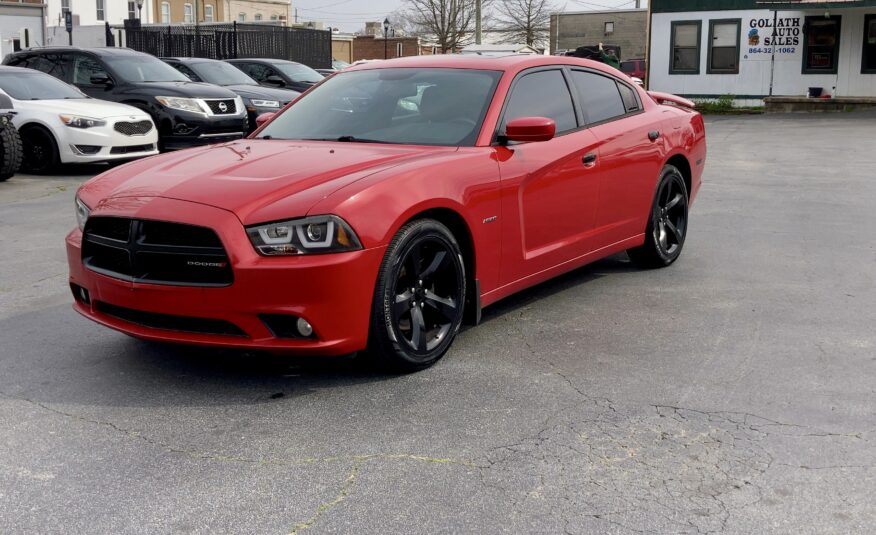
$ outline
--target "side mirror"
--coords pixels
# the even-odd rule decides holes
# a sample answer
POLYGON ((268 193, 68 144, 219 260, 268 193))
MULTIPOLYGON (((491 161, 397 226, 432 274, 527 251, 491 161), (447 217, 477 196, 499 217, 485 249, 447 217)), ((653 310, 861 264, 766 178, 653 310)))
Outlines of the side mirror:
POLYGON ((286 84, 283 79, 276 75, 271 75, 266 78, 264 82, 267 84, 273 85, 279 87, 284 87, 286 84))
POLYGON ((90 77, 90 83, 94 85, 103 85, 108 86, 112 84, 112 81, 106 73, 96 73, 90 77))
POLYGON ((510 141, 525 142, 534 142, 547 141, 553 138, 556 132, 556 125, 554 120, 544 117, 520 117, 507 122, 506 129, 505 138, 510 141))
POLYGON ((256 127, 260 127, 264 124, 272 119, 276 114, 276 112, 267 112, 257 116, 255 120, 256 127))

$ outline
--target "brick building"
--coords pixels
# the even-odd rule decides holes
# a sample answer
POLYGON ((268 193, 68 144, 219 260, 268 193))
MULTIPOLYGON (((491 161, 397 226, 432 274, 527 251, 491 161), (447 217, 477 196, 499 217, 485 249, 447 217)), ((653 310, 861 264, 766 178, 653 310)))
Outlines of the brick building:
POLYGON ((357 61, 367 59, 389 59, 399 57, 415 56, 420 55, 421 44, 418 37, 389 37, 387 40, 380 36, 362 35, 354 37, 352 48, 353 61, 357 61))
POLYGON ((621 59, 644 58, 647 44, 646 31, 648 20, 647 9, 571 12, 551 14, 550 22, 550 52, 553 53, 557 50, 569 50, 584 46, 594 46, 601 42, 607 45, 613 45, 621 47, 621 59))

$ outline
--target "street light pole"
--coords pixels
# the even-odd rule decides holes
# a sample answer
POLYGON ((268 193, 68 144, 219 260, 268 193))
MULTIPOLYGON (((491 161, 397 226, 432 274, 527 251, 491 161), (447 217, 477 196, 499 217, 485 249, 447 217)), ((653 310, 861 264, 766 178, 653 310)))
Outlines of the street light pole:
POLYGON ((388 37, 390 25, 390 22, 387 16, 383 22, 384 34, 384 40, 385 48, 384 59, 388 59, 388 37))
POLYGON ((141 22, 142 24, 142 14, 143 0, 137 0, 136 3, 138 11, 138 18, 141 22))

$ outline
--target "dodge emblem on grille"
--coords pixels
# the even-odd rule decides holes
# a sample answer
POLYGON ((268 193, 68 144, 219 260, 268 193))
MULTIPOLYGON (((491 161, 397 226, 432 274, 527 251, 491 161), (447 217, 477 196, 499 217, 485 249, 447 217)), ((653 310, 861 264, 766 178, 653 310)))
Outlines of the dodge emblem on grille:
POLYGON ((226 112, 228 108, 226 104, 227 103, 221 102, 218 105, 219 110, 222 112, 226 112))
POLYGON ((187 261, 187 266, 210 267, 223 268, 227 266, 227 262, 213 262, 191 261, 187 261))

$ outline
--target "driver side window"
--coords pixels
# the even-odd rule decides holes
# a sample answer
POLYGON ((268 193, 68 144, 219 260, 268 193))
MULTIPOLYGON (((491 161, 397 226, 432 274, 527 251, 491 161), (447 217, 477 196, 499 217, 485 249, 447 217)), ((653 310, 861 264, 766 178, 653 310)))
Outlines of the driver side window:
POLYGON ((576 129, 578 124, 570 92, 561 70, 554 69, 534 72, 523 76, 515 84, 507 103, 500 132, 504 133, 506 124, 513 119, 521 117, 546 117, 555 120, 557 134, 576 129))
POLYGON ((91 81, 92 76, 99 75, 107 76, 105 68, 97 61, 91 57, 83 55, 78 54, 74 55, 73 82, 76 86, 83 85, 89 86, 93 85, 91 81))
POLYGON ((187 77, 194 82, 203 82, 194 71, 188 67, 182 64, 170 64, 174 67, 187 77))

